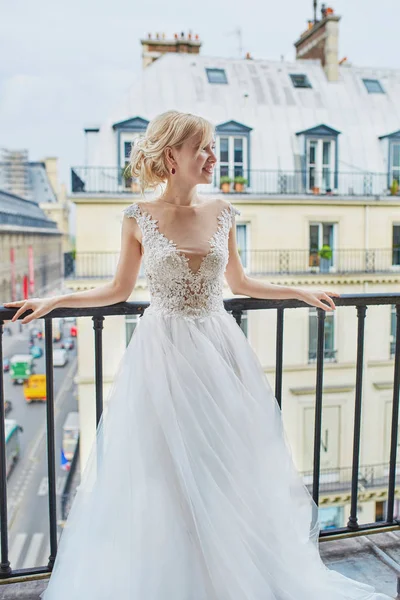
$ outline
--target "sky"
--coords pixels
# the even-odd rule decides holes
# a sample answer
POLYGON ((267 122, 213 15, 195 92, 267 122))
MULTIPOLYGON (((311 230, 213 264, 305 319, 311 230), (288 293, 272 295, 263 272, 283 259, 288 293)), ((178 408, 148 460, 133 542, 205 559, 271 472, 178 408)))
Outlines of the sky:
MULTIPOLYGON (((240 57, 240 41, 236 30, 241 29, 242 56, 249 51, 253 58, 294 60, 295 56, 294 42, 307 27, 307 20, 313 17, 313 0, 245 0, 205 0, 195 2, 191 0, 140 0, 69 0, 62 3, 51 0, 0 0, 0 149, 28 149, 30 161, 41 160, 47 156, 58 156, 60 180, 70 187, 70 167, 84 164, 84 126, 103 123, 141 71, 141 40, 149 33, 164 32, 168 39, 180 31, 197 33, 202 41, 201 54, 211 56, 240 57)), ((340 17, 339 58, 347 57, 353 65, 400 69, 399 34, 400 0, 333 0, 326 2, 340 17)))

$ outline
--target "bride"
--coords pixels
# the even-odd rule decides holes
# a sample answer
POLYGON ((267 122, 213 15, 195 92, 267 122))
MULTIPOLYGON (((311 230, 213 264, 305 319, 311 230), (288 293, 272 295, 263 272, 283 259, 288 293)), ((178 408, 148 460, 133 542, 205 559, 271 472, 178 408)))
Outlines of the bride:
POLYGON ((247 276, 242 267, 235 239, 235 215, 240 213, 228 200, 198 196, 196 184, 211 183, 216 162, 213 126, 205 118, 170 110, 151 120, 145 134, 131 148, 130 173, 140 181, 143 198, 123 210, 121 253, 113 281, 96 289, 50 298, 5 303, 5 307, 17 307, 13 322, 27 312, 21 323, 28 323, 58 307, 99 307, 128 300, 135 285, 142 258, 151 301, 144 312, 120 361, 74 501, 64 528, 44 600, 322 600, 389 600, 389 596, 376 592, 373 587, 328 569, 321 560, 318 546, 320 526, 318 508, 296 470, 278 404, 257 357, 232 315, 225 310, 223 302, 224 276, 233 293, 258 298, 296 298, 327 311, 334 311, 336 292, 304 289, 266 283, 247 276), (158 199, 146 201, 143 191, 166 183, 158 199))

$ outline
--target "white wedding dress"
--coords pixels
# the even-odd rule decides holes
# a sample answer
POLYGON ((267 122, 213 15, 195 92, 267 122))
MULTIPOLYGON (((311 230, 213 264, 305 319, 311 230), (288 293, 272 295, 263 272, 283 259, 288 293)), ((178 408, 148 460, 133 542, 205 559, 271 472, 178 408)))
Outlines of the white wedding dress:
POLYGON ((392 600, 369 586, 328 569, 319 556, 318 539, 320 528, 318 509, 295 467, 282 422, 280 409, 257 357, 232 315, 225 311, 223 300, 223 280, 228 258, 228 236, 238 210, 222 198, 189 208, 158 202, 136 202, 123 211, 127 217, 134 217, 141 231, 145 270, 151 301, 140 320, 125 351, 107 399, 94 444, 60 540, 57 558, 42 600, 392 600))

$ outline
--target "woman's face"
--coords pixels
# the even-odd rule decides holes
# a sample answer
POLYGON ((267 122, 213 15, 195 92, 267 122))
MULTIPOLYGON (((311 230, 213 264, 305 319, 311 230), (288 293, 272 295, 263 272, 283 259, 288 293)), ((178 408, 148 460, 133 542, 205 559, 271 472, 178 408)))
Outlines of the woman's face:
POLYGON ((190 137, 184 142, 179 150, 175 149, 174 155, 176 162, 176 175, 171 175, 171 177, 184 177, 190 183, 194 185, 198 184, 211 183, 213 179, 213 173, 217 158, 215 154, 215 141, 213 137, 206 146, 199 148, 200 140, 200 135, 190 137), (196 153, 199 149, 200 151, 196 159, 196 153))

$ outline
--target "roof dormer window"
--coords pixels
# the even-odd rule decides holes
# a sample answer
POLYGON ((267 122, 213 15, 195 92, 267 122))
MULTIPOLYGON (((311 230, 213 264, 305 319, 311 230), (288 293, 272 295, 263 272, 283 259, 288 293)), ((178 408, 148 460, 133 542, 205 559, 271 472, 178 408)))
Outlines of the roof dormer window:
POLYGON ((363 81, 369 94, 376 93, 385 93, 383 88, 379 80, 373 79, 363 79, 363 81))
POLYGON ((312 86, 306 74, 290 74, 290 77, 292 81, 293 86, 296 88, 312 88, 312 86))
POLYGON ((226 74, 225 69, 213 68, 206 68, 207 78, 208 78, 208 82, 214 84, 226 84, 228 83, 226 74))

